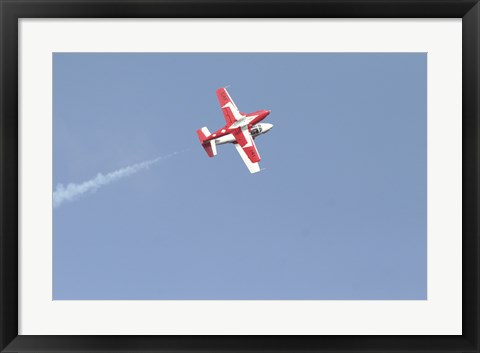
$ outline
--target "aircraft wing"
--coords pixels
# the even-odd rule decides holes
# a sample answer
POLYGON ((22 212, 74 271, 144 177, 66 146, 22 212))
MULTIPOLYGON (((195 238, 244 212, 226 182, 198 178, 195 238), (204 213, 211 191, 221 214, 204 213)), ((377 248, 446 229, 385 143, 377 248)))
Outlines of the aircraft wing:
POLYGON ((243 117, 240 113, 238 109, 225 88, 219 88, 216 92, 224 117, 228 125, 232 124, 243 117))
POLYGON ((249 131, 247 126, 233 130, 233 134, 237 142, 235 146, 241 157, 244 162, 251 173, 255 173, 261 171, 258 163, 261 159, 256 148, 254 141, 249 131))

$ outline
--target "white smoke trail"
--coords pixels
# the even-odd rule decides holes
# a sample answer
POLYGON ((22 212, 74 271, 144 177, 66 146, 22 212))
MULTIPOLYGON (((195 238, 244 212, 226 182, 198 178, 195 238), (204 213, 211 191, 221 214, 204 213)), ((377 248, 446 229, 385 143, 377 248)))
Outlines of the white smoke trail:
POLYGON ((174 156, 184 151, 176 152, 167 155, 139 163, 111 172, 105 175, 100 173, 94 178, 79 184, 69 183, 66 187, 61 183, 57 185, 56 189, 53 193, 53 208, 59 207, 62 203, 75 200, 82 195, 89 192, 94 192, 100 188, 113 182, 131 175, 148 168, 152 165, 162 160, 164 160, 174 156))

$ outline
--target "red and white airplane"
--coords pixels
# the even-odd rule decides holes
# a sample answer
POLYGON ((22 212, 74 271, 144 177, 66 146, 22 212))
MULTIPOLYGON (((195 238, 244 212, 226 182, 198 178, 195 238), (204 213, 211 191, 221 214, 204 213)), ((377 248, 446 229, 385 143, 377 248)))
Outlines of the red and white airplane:
POLYGON ((267 123, 259 123, 270 114, 270 110, 261 110, 248 114, 240 112, 233 101, 225 88, 221 88, 216 91, 218 99, 227 125, 211 134, 206 126, 196 131, 202 145, 209 157, 214 157, 217 153, 217 145, 228 143, 233 143, 251 173, 255 173, 260 171, 259 162, 261 159, 254 143, 255 138, 269 131, 274 125, 267 123))

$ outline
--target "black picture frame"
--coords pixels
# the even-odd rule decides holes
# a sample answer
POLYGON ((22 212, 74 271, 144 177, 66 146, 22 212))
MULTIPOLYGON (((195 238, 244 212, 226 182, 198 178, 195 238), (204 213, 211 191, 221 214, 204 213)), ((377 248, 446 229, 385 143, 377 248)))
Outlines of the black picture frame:
POLYGON ((1 32, 0 49, 1 53, 0 180, 1 235, 0 347, 2 352, 195 352, 203 351, 230 352, 341 352, 479 352, 479 314, 478 199, 479 113, 479 62, 480 6, 477 0, 284 0, 80 0, 0 0, 1 32), (462 18, 462 64, 463 114, 462 118, 463 208, 462 260, 463 300, 462 316, 463 334, 459 336, 80 336, 30 336, 18 335, 18 98, 18 19, 23 18, 173 18, 177 17, 198 18, 239 18, 243 17, 280 18, 462 18))

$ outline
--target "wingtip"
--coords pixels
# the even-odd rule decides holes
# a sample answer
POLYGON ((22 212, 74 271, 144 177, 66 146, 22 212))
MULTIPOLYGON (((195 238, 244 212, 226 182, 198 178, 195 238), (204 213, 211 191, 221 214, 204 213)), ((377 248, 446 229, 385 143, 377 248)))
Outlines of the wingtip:
POLYGON ((230 87, 230 85, 225 85, 227 86, 223 86, 217 89, 216 91, 219 92, 226 89, 230 87))

